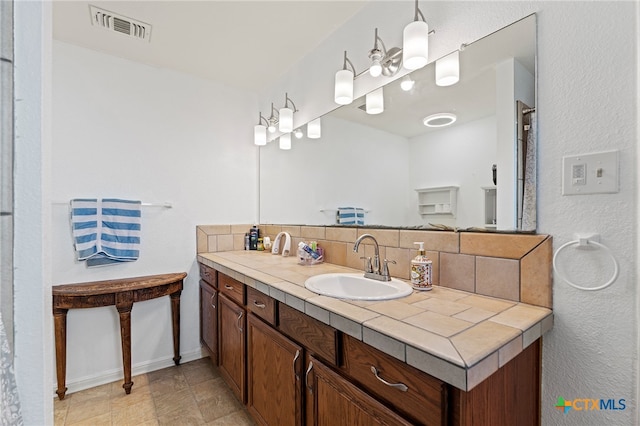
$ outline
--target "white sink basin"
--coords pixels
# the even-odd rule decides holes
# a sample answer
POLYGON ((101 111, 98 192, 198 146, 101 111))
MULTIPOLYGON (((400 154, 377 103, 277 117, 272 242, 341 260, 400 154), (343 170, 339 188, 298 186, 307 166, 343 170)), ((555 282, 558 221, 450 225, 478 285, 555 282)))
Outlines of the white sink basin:
POLYGON ((344 299, 359 300, 386 300, 404 297, 412 293, 412 287, 403 281, 394 278, 390 281, 378 281, 373 279, 365 278, 362 273, 332 273, 318 275, 311 277, 305 281, 305 287, 309 290, 316 293, 327 296, 344 299))

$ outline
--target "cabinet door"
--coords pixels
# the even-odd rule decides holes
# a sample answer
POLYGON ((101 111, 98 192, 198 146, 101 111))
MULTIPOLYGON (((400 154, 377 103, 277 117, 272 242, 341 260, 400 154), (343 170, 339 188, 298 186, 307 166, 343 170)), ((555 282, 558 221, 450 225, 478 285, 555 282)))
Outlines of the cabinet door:
POLYGON ((302 348, 263 322, 253 314, 249 314, 247 323, 248 355, 247 363, 248 377, 247 387, 248 399, 248 409, 259 424, 275 426, 302 425, 302 379, 303 357, 302 348))
POLYGON ((217 337, 218 329, 218 311, 217 304, 218 292, 203 280, 200 280, 200 339, 201 343, 209 353, 211 359, 214 365, 218 365, 218 341, 217 337))
POLYGON ((407 425, 411 424, 351 383, 346 380, 313 357, 310 357, 310 364, 307 369, 307 385, 309 389, 307 394, 311 393, 313 401, 313 424, 319 426, 333 426, 342 425, 346 426, 373 425, 407 425))
POLYGON ((246 316, 244 308, 237 305, 223 294, 218 294, 219 323, 219 361, 220 373, 237 397, 244 403, 246 402, 245 382, 246 360, 246 342, 245 338, 246 320, 246 316))

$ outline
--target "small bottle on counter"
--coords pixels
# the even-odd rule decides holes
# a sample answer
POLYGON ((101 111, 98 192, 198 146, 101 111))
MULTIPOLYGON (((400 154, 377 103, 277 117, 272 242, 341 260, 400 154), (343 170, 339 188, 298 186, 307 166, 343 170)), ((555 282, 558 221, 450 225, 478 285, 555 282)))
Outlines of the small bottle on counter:
POLYGON ((259 237, 257 241, 257 251, 263 251, 265 250, 263 242, 263 238, 261 237, 259 237))
POLYGON ((257 250, 257 247, 259 235, 259 230, 255 224, 252 229, 251 227, 249 232, 250 240, 250 250, 257 250))
POLYGON ((298 246, 299 248, 303 250, 310 255, 313 259, 317 259, 320 258, 320 254, 316 251, 314 250, 308 245, 304 242, 300 242, 298 246))
POLYGON ((250 237, 249 232, 246 232, 244 238, 244 250, 250 250, 250 237))
POLYGON ((432 290, 432 261, 426 257, 424 246, 424 242, 414 242, 414 244, 419 245, 418 254, 411 262, 411 283, 413 287, 418 290, 432 290))

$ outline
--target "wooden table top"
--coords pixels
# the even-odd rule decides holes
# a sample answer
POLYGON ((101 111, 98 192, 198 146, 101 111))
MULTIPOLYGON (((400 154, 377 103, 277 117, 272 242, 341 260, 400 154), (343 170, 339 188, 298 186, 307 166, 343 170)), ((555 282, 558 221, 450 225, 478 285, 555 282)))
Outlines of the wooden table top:
POLYGON ((135 277, 119 279, 77 283, 57 285, 52 287, 52 292, 53 296, 81 296, 94 295, 137 290, 155 287, 176 282, 184 279, 188 275, 182 271, 181 273, 173 273, 135 277))

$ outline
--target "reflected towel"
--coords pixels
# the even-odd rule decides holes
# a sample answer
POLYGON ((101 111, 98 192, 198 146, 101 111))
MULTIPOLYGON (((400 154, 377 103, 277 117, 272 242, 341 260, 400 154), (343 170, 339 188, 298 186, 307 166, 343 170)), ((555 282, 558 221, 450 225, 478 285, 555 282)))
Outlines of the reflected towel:
POLYGON ((364 225, 365 223, 365 211, 363 208, 347 207, 338 207, 338 215, 337 219, 339 224, 364 225))
POLYGON ((75 199, 71 201, 71 215, 72 229, 75 247, 79 261, 86 260, 89 267, 134 261, 138 259, 139 253, 141 223, 141 201, 136 201, 109 198, 100 200, 94 199, 75 199))
POLYGON ((23 421, 21 415, 19 395, 15 378, 15 373, 13 363, 13 357, 9 346, 9 342, 6 334, 1 316, 0 317, 0 425, 22 425, 23 421))

